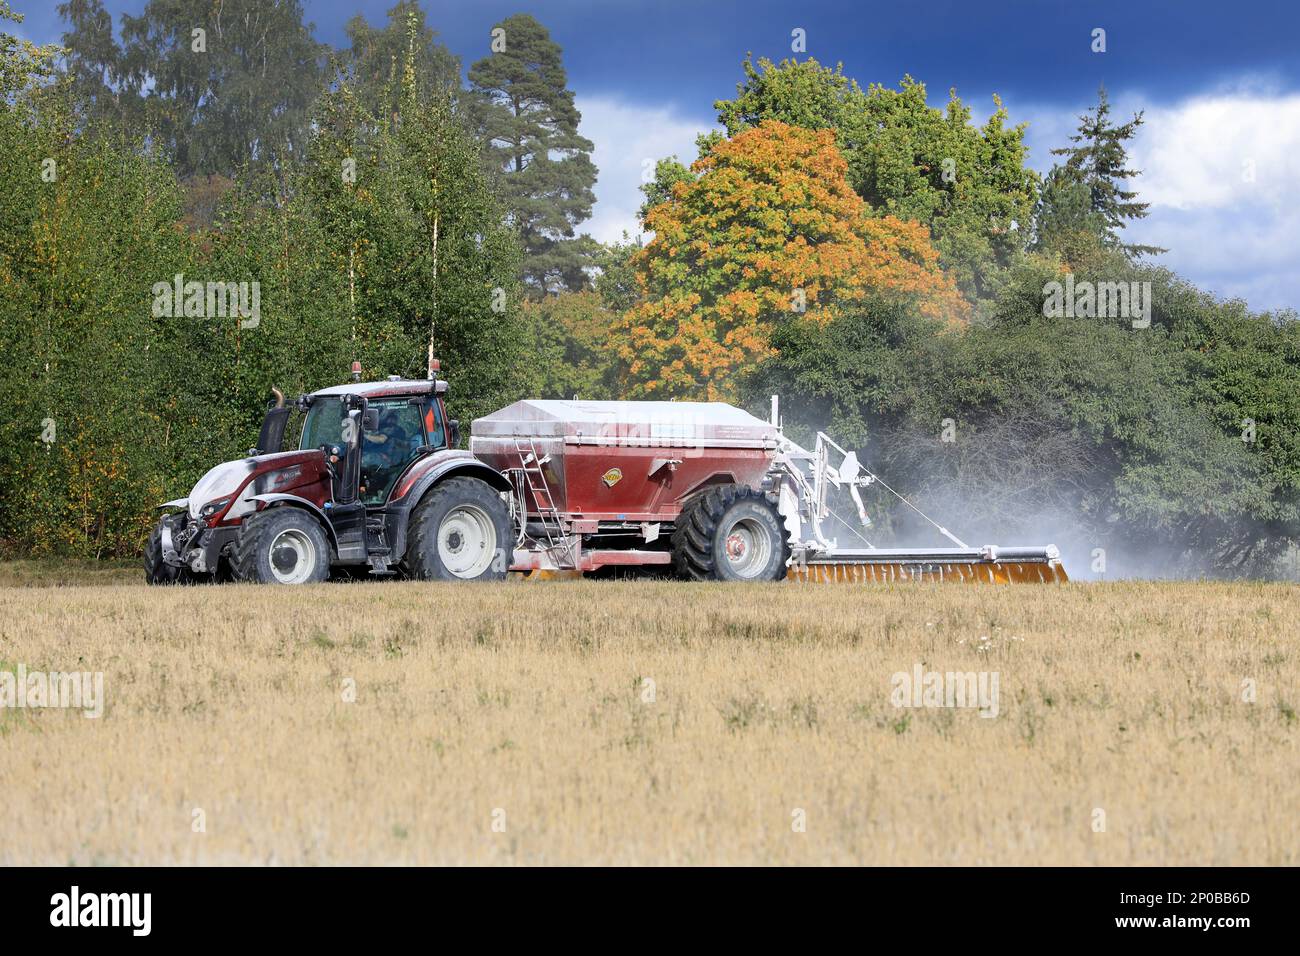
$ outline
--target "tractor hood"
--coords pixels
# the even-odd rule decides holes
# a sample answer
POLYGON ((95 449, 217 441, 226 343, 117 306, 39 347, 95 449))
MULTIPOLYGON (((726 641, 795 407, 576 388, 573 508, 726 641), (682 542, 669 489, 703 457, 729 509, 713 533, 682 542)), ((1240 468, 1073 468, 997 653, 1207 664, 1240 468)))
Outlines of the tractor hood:
POLYGON ((195 484, 188 497, 188 510, 191 518, 198 518, 209 504, 226 502, 205 517, 215 517, 224 513, 224 519, 238 518, 255 509, 254 495, 270 493, 291 493, 294 489, 328 480, 322 451, 314 449, 260 455, 223 463, 212 468, 195 484))

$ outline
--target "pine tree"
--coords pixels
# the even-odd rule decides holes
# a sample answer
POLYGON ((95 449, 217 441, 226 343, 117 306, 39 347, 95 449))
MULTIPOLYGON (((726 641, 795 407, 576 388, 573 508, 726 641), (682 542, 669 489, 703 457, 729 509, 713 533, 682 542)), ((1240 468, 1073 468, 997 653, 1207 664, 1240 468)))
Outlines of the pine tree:
POLYGON ((575 227, 591 216, 597 171, 590 157, 594 145, 578 133, 580 117, 562 65, 561 50, 543 26, 525 13, 503 19, 493 30, 494 52, 470 66, 469 75, 474 113, 481 137, 487 142, 489 163, 502 177, 502 194, 511 220, 519 232, 525 254, 522 275, 533 297, 564 288, 575 291, 587 287, 592 242, 588 236, 575 237, 575 227))
MULTIPOLYGON (((1052 150, 1053 155, 1066 157, 1065 162, 1054 167, 1049 177, 1052 188, 1048 200, 1059 200, 1070 195, 1072 185, 1077 184, 1086 189, 1091 209, 1098 216, 1086 218, 1097 225, 1103 245, 1119 249, 1129 256, 1158 254, 1167 251, 1161 247, 1120 242, 1118 231, 1126 226, 1128 221, 1145 218, 1148 214, 1149 203, 1136 201, 1137 192, 1124 188, 1128 181, 1139 175, 1140 171, 1127 168, 1126 142, 1134 137, 1143 120, 1143 113, 1138 111, 1129 122, 1118 126, 1111 123, 1109 102, 1104 85, 1099 90, 1098 105, 1081 116, 1077 133, 1069 138, 1076 145, 1052 150)), ((1051 201, 1041 204, 1040 237, 1059 230, 1061 224, 1054 221, 1052 213, 1062 207, 1069 210, 1068 218, 1080 222, 1074 203, 1051 201)))

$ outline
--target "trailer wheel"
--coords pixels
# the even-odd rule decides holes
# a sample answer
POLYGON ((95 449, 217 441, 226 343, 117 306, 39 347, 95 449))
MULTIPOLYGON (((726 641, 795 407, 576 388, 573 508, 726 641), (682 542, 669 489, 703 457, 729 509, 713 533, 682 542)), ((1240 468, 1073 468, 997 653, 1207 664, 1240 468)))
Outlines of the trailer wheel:
POLYGON ((231 566, 236 580, 249 583, 298 585, 324 581, 328 574, 330 563, 330 546, 324 530, 314 516, 299 507, 283 506, 266 509, 244 519, 231 552, 231 566))
POLYGON ((723 485, 709 490, 688 504, 679 517, 672 538, 674 561, 680 574, 696 580, 747 581, 775 581, 785 578, 789 556, 788 535, 775 504, 760 491, 742 485, 723 485))
POLYGON ((146 583, 150 585, 173 585, 193 583, 193 575, 188 569, 173 567, 163 560, 161 540, 161 520, 149 537, 144 554, 144 566, 146 583))
POLYGON ((504 580, 508 569, 508 551, 513 545, 508 510, 499 493, 484 482, 474 478, 449 478, 432 489, 415 508, 411 516, 405 567, 413 577, 425 580, 504 580))

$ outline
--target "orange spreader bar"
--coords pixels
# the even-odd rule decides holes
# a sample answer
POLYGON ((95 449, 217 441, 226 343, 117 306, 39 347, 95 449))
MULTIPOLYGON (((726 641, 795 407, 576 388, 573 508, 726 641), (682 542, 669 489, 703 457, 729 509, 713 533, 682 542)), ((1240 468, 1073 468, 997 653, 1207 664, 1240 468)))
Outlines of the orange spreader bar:
POLYGON ((1061 563, 1027 562, 949 563, 945 562, 907 563, 834 563, 826 562, 790 567, 786 579, 802 583, 875 583, 921 581, 997 584, 1020 583, 1063 583, 1068 581, 1067 573, 1061 563))

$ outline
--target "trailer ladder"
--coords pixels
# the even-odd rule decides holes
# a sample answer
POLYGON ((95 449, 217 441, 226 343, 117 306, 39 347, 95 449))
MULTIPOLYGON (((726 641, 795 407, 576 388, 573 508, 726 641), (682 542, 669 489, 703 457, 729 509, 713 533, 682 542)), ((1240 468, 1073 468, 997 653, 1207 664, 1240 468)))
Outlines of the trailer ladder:
MULTIPOLYGON (((523 477, 523 485, 531 495, 537 508, 547 550, 560 568, 576 568, 577 562, 571 537, 567 533, 542 467, 550 459, 550 455, 540 456, 533 440, 515 438, 514 443, 520 459, 519 471, 523 477)), ((521 524, 526 529, 528 518, 528 502, 524 500, 521 524)))

